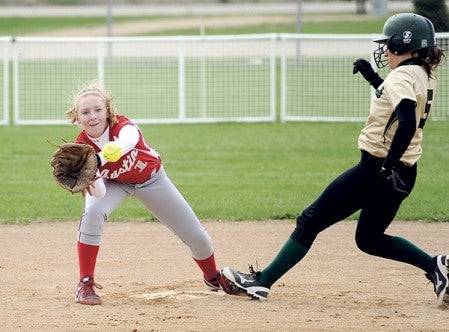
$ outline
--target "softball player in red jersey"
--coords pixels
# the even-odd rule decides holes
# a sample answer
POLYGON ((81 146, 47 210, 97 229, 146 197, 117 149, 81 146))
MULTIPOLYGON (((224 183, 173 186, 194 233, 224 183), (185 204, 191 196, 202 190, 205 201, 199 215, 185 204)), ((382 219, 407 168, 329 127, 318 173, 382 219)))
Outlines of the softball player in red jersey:
POLYGON ((427 278, 433 283, 438 305, 449 306, 448 256, 432 256, 402 237, 389 235, 385 232, 395 216, 402 202, 414 188, 417 172, 417 162, 423 152, 421 146, 423 129, 435 96, 436 81, 433 71, 445 58, 444 52, 436 46, 435 32, 432 23, 422 16, 410 13, 402 13, 390 17, 385 23, 382 35, 373 42, 380 44, 374 55, 377 66, 381 68, 387 65, 392 69, 384 81, 373 69, 368 61, 361 59, 354 61, 353 74, 359 72, 376 90, 367 121, 359 136, 358 146, 361 151, 361 159, 359 163, 336 178, 310 206, 306 208, 298 218, 296 227, 278 254, 266 268, 256 273, 251 266, 249 275, 227 267, 221 271, 224 276, 252 298, 265 300, 273 284, 304 257, 321 231, 360 210, 355 237, 358 247, 368 254, 410 264, 424 271, 427 278))
POLYGON ((216 265, 211 238, 185 199, 167 176, 158 153, 146 142, 138 126, 125 116, 116 114, 110 95, 94 80, 80 90, 74 98, 73 106, 66 112, 70 121, 81 126, 83 130, 77 137, 76 142, 90 144, 98 153, 99 165, 98 178, 90 187, 85 197, 85 204, 78 231, 78 252, 80 279, 76 288, 75 301, 84 304, 101 304, 102 300, 95 292, 94 288, 103 288, 94 281, 94 273, 104 224, 110 214, 129 196, 136 198, 168 228, 172 230, 189 248, 193 259, 202 271, 205 284, 212 290, 230 292, 216 265))

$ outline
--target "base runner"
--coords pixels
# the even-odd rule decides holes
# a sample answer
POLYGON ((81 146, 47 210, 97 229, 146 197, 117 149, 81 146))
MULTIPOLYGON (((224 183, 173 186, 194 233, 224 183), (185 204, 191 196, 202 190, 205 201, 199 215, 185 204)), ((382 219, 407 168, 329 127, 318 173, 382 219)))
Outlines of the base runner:
POLYGON ((446 58, 444 52, 437 47, 433 23, 418 14, 402 13, 390 17, 385 23, 381 37, 374 40, 380 47, 373 53, 378 68, 389 65, 391 71, 384 80, 375 72, 368 61, 361 59, 354 61, 353 74, 359 72, 376 90, 367 121, 359 136, 358 145, 361 152, 360 162, 337 177, 322 193, 297 219, 296 227, 277 255, 265 269, 256 272, 251 266, 249 275, 226 266, 221 272, 224 276, 252 298, 265 300, 270 292, 271 286, 300 261, 307 253, 320 232, 360 210, 355 237, 358 248, 368 254, 413 265, 423 271, 425 275, 433 284, 438 306, 449 306, 448 275, 449 256, 442 255, 432 256, 403 237, 389 235, 385 232, 395 216, 402 202, 410 193, 414 187, 417 174, 417 162, 422 153, 423 128, 426 122, 435 94, 436 81, 433 70, 446 58))

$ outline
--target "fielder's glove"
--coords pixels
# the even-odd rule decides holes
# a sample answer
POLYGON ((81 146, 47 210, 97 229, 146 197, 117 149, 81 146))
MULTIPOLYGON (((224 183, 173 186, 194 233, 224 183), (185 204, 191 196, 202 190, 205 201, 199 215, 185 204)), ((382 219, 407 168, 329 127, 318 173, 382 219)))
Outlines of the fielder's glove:
POLYGON ((363 59, 357 59, 353 64, 353 74, 360 72, 365 79, 367 81, 376 89, 383 83, 383 79, 375 72, 371 65, 367 60, 363 59))
POLYGON ((393 192, 396 193, 404 195, 408 195, 409 191, 406 186, 404 182, 400 179, 399 175, 393 170, 389 170, 384 167, 383 166, 380 170, 380 175, 383 182, 386 187, 393 192))
POLYGON ((53 175, 55 180, 60 186, 73 194, 80 192, 84 194, 90 184, 94 182, 96 178, 96 173, 99 165, 98 161, 99 157, 95 152, 92 146, 87 144, 69 143, 65 143, 58 146, 58 148, 54 153, 51 161, 51 165, 53 169, 53 175))

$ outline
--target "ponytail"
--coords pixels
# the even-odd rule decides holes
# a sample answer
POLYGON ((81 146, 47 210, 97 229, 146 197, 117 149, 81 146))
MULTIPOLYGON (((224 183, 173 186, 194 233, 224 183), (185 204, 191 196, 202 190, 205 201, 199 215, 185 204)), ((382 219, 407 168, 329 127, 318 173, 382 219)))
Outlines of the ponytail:
POLYGON ((432 47, 418 50, 418 56, 422 65, 425 69, 429 77, 433 77, 433 74, 435 70, 439 65, 444 63, 446 59, 445 51, 435 46, 436 47, 432 47))

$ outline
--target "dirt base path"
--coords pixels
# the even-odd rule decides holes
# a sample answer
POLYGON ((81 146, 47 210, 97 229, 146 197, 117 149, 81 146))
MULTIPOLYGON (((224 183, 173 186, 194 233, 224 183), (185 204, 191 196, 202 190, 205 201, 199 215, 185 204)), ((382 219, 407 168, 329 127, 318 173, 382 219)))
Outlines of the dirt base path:
MULTIPOLYGON (((105 287, 98 292, 104 300, 103 306, 86 306, 74 303, 74 287, 77 280, 76 223, 40 223, 24 226, 0 225, 0 249, 3 254, 0 264, 0 275, 3 292, 0 301, 0 331, 277 331, 448 331, 448 311, 437 308, 432 285, 427 282, 422 272, 410 266, 365 255, 356 248, 353 239, 355 222, 342 222, 321 234, 307 257, 274 285, 267 302, 252 301, 246 296, 236 297, 208 291, 203 284, 200 272, 190 258, 186 247, 169 231, 158 223, 110 223, 106 225, 96 273, 97 281, 105 287)), ((279 221, 261 222, 204 222, 214 241, 218 266, 228 265, 243 270, 257 261, 262 268, 268 263, 287 238, 294 226, 293 222, 279 221)), ((391 226, 390 233, 403 235, 432 253, 448 253, 446 234, 449 230, 449 223, 426 224, 417 222, 398 223, 391 226)))

